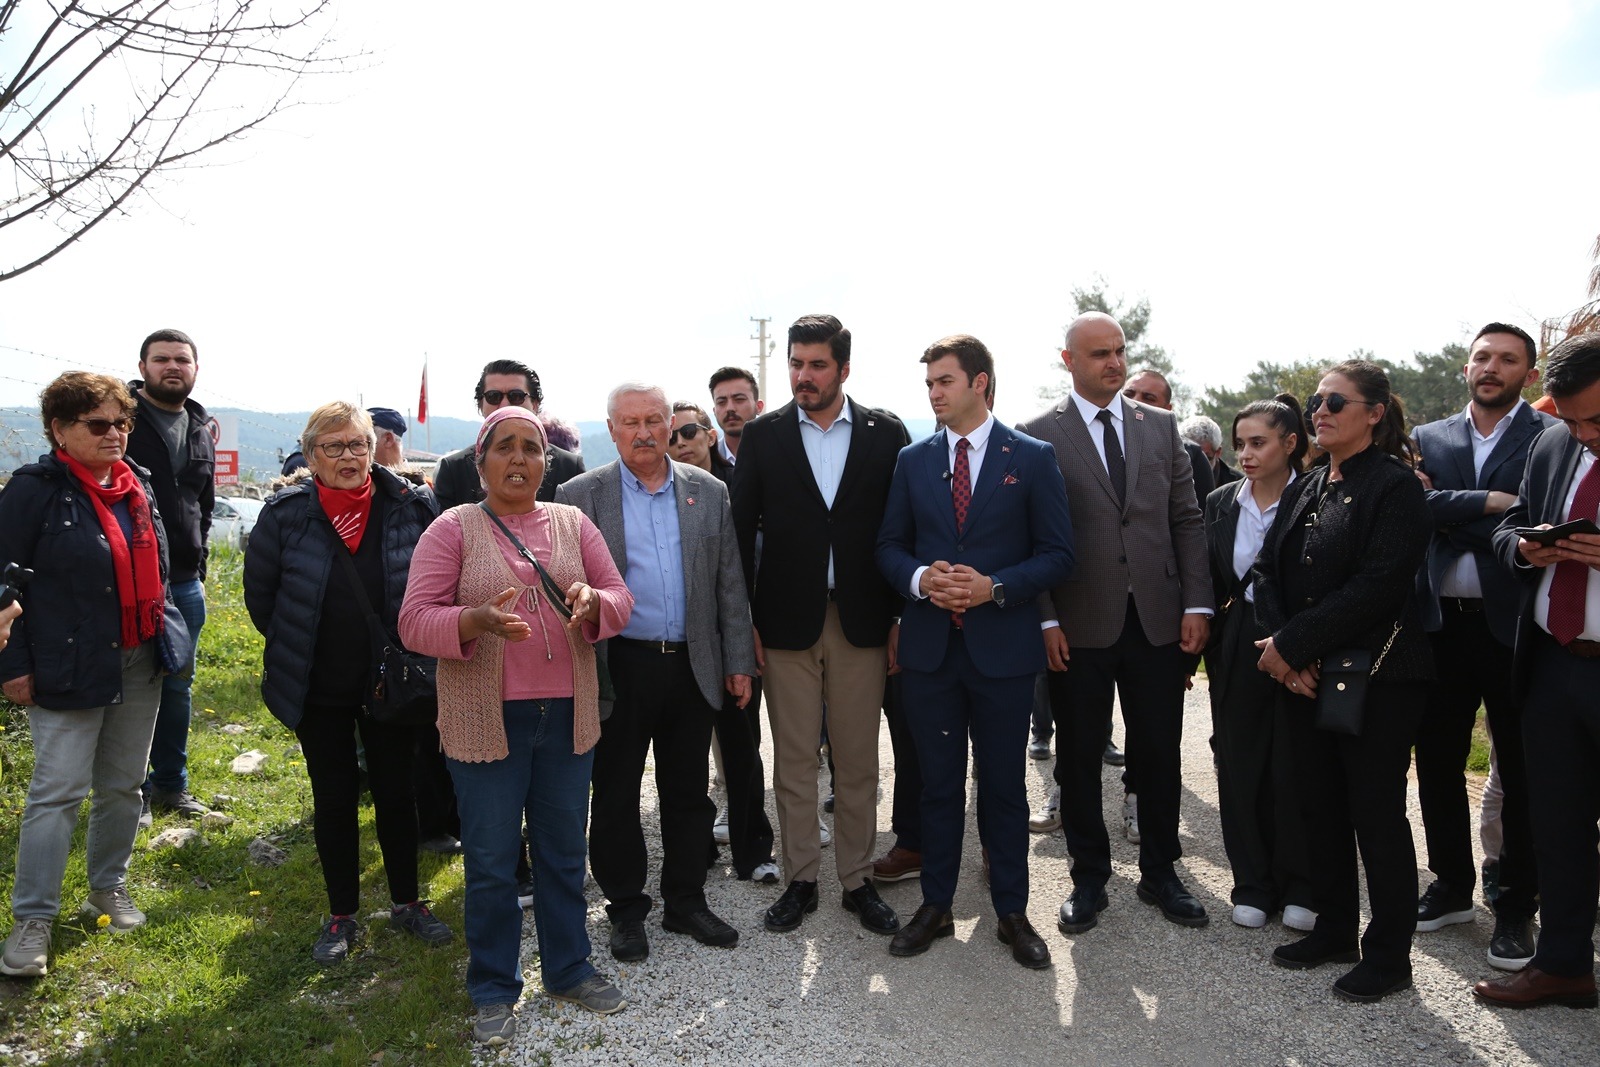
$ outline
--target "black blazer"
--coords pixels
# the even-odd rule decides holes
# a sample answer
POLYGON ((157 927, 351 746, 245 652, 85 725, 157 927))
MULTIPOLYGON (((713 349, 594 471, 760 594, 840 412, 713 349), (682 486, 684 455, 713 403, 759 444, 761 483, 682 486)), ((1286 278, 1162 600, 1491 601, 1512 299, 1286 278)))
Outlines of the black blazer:
POLYGON ((1425 681, 1434 679, 1432 654, 1415 591, 1415 574, 1424 559, 1431 530, 1422 484, 1409 466, 1372 446, 1342 464, 1342 477, 1322 504, 1316 525, 1307 531, 1301 555, 1291 558, 1284 552, 1287 533, 1306 524, 1328 484, 1328 466, 1321 465, 1289 485, 1253 570, 1257 617, 1273 637, 1278 653, 1293 667, 1301 670, 1334 651, 1352 647, 1369 649, 1375 660, 1390 639, 1396 620, 1403 624, 1374 679, 1386 681, 1425 681), (1286 585, 1299 592, 1299 603, 1290 604, 1286 585))
POLYGON ((1226 691, 1234 664, 1228 651, 1236 645, 1238 628, 1249 620, 1256 640, 1267 634, 1255 621, 1255 613, 1243 597, 1251 576, 1249 571, 1243 580, 1234 573, 1233 554, 1240 508, 1237 485, 1230 484, 1214 489, 1204 502, 1204 519, 1207 541, 1207 553, 1217 611, 1209 629, 1205 658, 1212 691, 1220 694, 1226 691))
POLYGON ((1517 501, 1503 515, 1492 537, 1493 550, 1501 565, 1519 581, 1521 589, 1520 610, 1514 648, 1515 692, 1526 693, 1536 627, 1534 620, 1534 599, 1545 569, 1528 566, 1519 556, 1517 528, 1544 524, 1558 525, 1566 521, 1565 504, 1583 447, 1561 423, 1542 431, 1531 446, 1517 501))
POLYGON ((1438 593, 1445 573, 1464 553, 1475 555, 1487 623, 1493 636, 1507 647, 1514 643, 1521 590, 1515 578, 1495 560, 1491 538, 1502 516, 1484 514, 1484 503, 1490 490, 1518 494, 1531 443, 1544 429, 1558 422, 1524 404, 1485 460, 1481 476, 1475 472, 1470 414, 1465 411, 1415 429, 1415 437, 1423 458, 1421 467, 1429 476, 1435 488, 1425 493, 1434 528, 1425 566, 1419 570, 1417 580, 1427 630, 1436 631, 1443 627, 1438 593))
MULTIPOLYGON (((448 454, 440 460, 435 474, 433 490, 441 511, 463 503, 477 503, 485 497, 476 467, 473 448, 469 447, 448 454)), ((554 501, 556 487, 586 471, 582 456, 552 445, 547 452, 544 476, 535 498, 543 502, 554 501)))
POLYGON ((792 402, 745 425, 732 482, 732 507, 756 628, 765 647, 789 650, 809 649, 819 641, 827 606, 827 574, 829 547, 834 557, 836 600, 843 632, 852 645, 865 648, 883 646, 904 598, 892 589, 875 564, 874 552, 899 451, 911 442, 906 428, 894 414, 849 400, 852 421, 850 446, 832 509, 825 505, 802 444, 797 406, 792 402), (760 564, 756 558, 757 530, 764 536, 760 564))

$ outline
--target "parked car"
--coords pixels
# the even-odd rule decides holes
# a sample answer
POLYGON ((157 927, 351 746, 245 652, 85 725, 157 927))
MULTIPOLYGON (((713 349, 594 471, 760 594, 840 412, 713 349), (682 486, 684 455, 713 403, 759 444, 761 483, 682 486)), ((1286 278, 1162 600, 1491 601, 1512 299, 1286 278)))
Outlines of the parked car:
POLYGON ((227 545, 241 550, 246 547, 249 535, 264 506, 264 501, 243 497, 216 497, 214 504, 210 534, 210 543, 214 545, 227 545))

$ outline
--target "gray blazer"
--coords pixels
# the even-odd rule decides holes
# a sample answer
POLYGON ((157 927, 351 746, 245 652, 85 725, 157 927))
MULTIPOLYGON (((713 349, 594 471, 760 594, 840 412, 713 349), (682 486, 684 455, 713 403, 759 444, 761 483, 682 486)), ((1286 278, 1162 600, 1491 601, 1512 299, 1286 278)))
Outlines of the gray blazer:
POLYGON ((1072 510, 1077 562, 1073 576, 1040 599, 1041 618, 1059 620, 1070 647, 1110 648, 1123 630, 1130 587, 1146 638, 1154 645, 1172 644, 1180 639, 1181 618, 1186 608, 1214 608, 1202 515, 1193 489, 1193 469, 1171 413, 1122 398, 1125 439, 1126 503, 1119 507, 1106 468, 1070 396, 1016 428, 1053 446, 1062 472, 1072 510))
MULTIPOLYGON (((753 633, 740 553, 730 512, 728 490, 713 474, 673 461, 674 483, 683 553, 686 633, 691 665, 701 692, 712 707, 722 707, 725 674, 756 675, 753 633)), ((600 530, 619 570, 625 577, 628 569, 618 460, 569 480, 556 489, 555 501, 579 507, 600 530)))

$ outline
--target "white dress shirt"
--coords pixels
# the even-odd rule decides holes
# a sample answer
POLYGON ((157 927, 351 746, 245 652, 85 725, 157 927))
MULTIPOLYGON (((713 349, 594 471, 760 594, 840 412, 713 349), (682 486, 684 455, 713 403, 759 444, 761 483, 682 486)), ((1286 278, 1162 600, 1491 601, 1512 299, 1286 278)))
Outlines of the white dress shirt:
MULTIPOLYGON (((1124 426, 1124 406, 1119 395, 1108 407, 1103 409, 1084 398, 1074 390, 1070 395, 1076 409, 1084 420, 1090 437, 1104 466, 1106 465, 1106 454, 1104 442, 1104 426, 1097 417, 1102 410, 1110 411, 1112 418, 1112 425, 1116 433, 1123 456, 1126 457, 1126 432, 1124 426)), ((1105 467, 1109 475, 1109 466, 1105 467)))
MULTIPOLYGON (((1593 641, 1600 641, 1600 571, 1588 567, 1584 622, 1578 638, 1593 641)), ((1595 454, 1585 447, 1580 456, 1570 489, 1564 501, 1560 518, 1553 526, 1568 521, 1579 484, 1596 462, 1595 454)), ((1548 617, 1550 592, 1556 565, 1545 566, 1535 600, 1535 622, 1542 629, 1549 633, 1548 617)))
MULTIPOLYGON (((1239 512, 1233 547, 1233 565, 1236 578, 1243 580, 1257 559, 1287 488, 1298 477, 1292 469, 1278 500, 1262 511, 1253 498, 1253 484, 1249 478, 1241 478, 1237 497, 1239 512)), ((1253 581, 1245 587, 1244 598, 1249 603, 1254 603, 1253 581)))
MULTIPOLYGON (((809 465, 826 506, 831 510, 847 459, 852 435, 851 405, 845 396, 840 412, 827 429, 822 428, 804 409, 797 407, 801 440, 806 453, 809 465)), ((827 584, 829 590, 835 589, 834 556, 830 545, 827 584)))
MULTIPOLYGON (((1463 553, 1441 577, 1439 595, 1466 599, 1481 599, 1483 595, 1475 554, 1469 551, 1463 553)), ((1519 399, 1507 414, 1498 421, 1489 435, 1480 435, 1471 416, 1470 405, 1466 413, 1466 420, 1473 452, 1474 472, 1474 488, 1481 477, 1486 459, 1511 426, 1513 417, 1525 402, 1519 399)))
MULTIPOLYGON (((995 422, 992 414, 988 414, 981 425, 964 437, 968 442, 969 489, 975 489, 986 453, 986 447, 995 422)), ((947 459, 946 472, 953 472, 957 453, 957 442, 963 438, 946 429, 947 459)), ((916 569, 911 577, 910 590, 913 599, 926 599, 920 589, 920 579, 929 567, 923 566, 916 569)), ((953 494, 954 481, 953 476, 947 480, 949 491, 953 494)))

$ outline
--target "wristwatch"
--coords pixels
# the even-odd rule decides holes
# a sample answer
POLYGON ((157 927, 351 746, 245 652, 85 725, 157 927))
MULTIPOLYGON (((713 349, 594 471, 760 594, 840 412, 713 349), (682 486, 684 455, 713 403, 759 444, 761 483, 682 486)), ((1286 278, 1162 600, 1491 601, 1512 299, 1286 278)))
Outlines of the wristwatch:
POLYGON ((991 578, 992 586, 992 591, 991 595, 994 603, 1001 608, 1005 608, 1005 592, 1003 584, 991 578))

